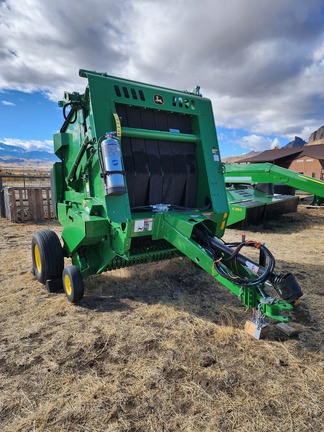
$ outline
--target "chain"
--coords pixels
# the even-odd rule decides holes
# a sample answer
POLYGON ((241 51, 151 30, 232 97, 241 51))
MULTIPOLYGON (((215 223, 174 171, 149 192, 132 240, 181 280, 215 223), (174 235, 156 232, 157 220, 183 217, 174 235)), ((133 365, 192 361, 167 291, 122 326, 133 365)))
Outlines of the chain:
POLYGON ((243 287, 241 285, 238 297, 242 302, 242 298, 244 291, 243 287))
POLYGON ((263 326, 265 321, 265 315, 261 312, 262 304, 263 303, 259 303, 258 307, 255 314, 255 320, 257 328, 258 329, 262 329, 263 326))

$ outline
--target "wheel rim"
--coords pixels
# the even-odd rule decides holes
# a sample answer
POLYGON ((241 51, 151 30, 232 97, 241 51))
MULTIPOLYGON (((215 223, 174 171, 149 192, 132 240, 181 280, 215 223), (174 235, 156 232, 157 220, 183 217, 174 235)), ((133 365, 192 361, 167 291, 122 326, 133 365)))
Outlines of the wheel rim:
POLYGON ((34 248, 34 253, 36 268, 39 274, 41 273, 42 269, 41 257, 39 248, 37 244, 36 244, 34 248))
POLYGON ((65 275, 64 280, 64 284, 67 295, 69 295, 70 296, 72 292, 72 286, 71 281, 69 275, 65 275))

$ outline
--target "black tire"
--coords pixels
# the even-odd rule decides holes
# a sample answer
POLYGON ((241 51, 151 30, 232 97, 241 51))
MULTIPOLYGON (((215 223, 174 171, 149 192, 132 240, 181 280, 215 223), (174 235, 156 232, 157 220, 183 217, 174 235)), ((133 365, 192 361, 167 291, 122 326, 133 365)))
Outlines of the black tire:
POLYGON ((62 278, 64 290, 66 295, 68 299, 71 303, 76 303, 80 301, 83 297, 84 293, 84 284, 82 276, 80 271, 78 267, 74 265, 72 265, 64 268, 62 278))
POLYGON ((39 282, 45 285, 47 280, 62 278, 61 277, 64 266, 64 260, 62 247, 59 239, 55 232, 50 230, 40 230, 32 237, 32 253, 33 273, 39 282))

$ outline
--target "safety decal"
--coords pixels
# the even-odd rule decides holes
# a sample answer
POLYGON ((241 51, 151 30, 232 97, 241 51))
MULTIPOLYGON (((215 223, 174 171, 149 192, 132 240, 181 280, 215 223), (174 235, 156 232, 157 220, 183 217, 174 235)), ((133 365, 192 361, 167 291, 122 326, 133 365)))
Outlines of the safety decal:
POLYGON ((258 266, 253 263, 252 263, 248 261, 245 262, 246 267, 250 269, 254 274, 258 274, 259 268, 258 266))
POLYGON ((121 137, 121 125, 119 117, 117 113, 113 113, 114 119, 115 119, 116 127, 116 133, 117 137, 121 137))
POLYGON ((86 195, 89 199, 90 195, 90 186, 88 180, 86 183, 86 195))
POLYGON ((245 181, 250 182, 252 181, 252 177, 250 176, 241 177, 239 176, 227 176, 225 173, 225 181, 228 182, 234 181, 232 182, 239 181, 245 181))
POLYGON ((137 220, 135 221, 134 228, 134 232, 143 232, 152 231, 153 219, 149 218, 151 219, 137 220))
POLYGON ((217 161, 217 163, 220 159, 219 155, 219 151, 216 149, 212 149, 212 152, 214 161, 217 161))

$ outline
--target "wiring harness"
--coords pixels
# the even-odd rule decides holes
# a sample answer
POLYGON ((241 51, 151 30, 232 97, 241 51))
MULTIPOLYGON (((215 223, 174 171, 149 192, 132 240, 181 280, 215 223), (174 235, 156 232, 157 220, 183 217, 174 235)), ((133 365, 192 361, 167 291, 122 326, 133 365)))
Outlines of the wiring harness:
POLYGON ((214 260, 213 265, 219 274, 236 285, 245 286, 253 286, 257 285, 266 281, 273 272, 275 265, 275 259, 270 251, 265 246, 265 245, 258 242, 252 241, 244 241, 246 242, 229 243, 225 245, 231 248, 235 248, 233 252, 230 256, 226 257, 223 256, 219 258, 214 260), (229 271, 227 263, 230 264, 234 261, 234 264, 239 253, 243 247, 255 248, 259 250, 263 255, 265 259, 265 265, 264 269, 261 274, 257 277, 252 279, 248 277, 241 276, 232 272, 233 274, 229 271))

